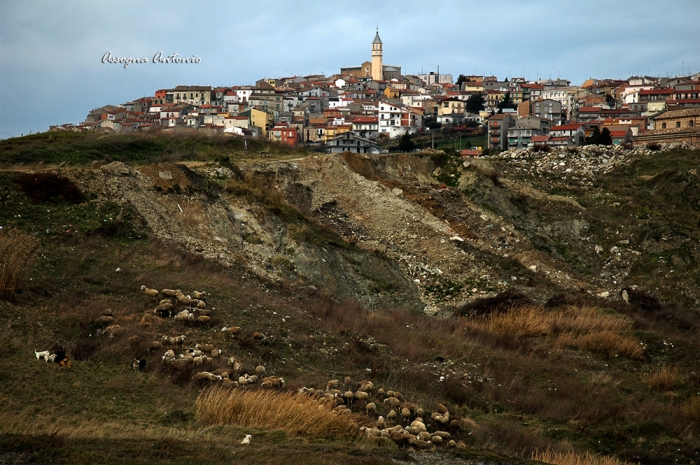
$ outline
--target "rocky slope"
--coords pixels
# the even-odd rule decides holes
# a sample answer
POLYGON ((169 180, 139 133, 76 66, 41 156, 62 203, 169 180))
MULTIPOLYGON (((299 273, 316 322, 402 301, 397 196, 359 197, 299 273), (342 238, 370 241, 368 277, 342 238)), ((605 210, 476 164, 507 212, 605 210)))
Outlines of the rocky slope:
MULTIPOLYGON (((231 266, 244 266, 253 273, 273 281, 314 286, 340 298, 354 298, 372 307, 406 306, 432 313, 450 313, 455 305, 474 298, 492 295, 515 286, 541 302, 558 293, 582 293, 615 299, 624 285, 639 284, 630 278, 655 254, 668 249, 680 252, 668 258, 678 267, 665 273, 694 270, 699 259, 697 240, 672 228, 655 240, 652 236, 632 237, 646 227, 643 219, 619 223, 620 215, 602 217, 599 212, 615 203, 598 183, 603 176, 617 176, 637 160, 651 156, 646 149, 587 147, 581 150, 563 149, 548 153, 519 150, 503 153, 489 160, 452 161, 437 170, 432 157, 408 154, 372 156, 356 155, 320 155, 292 160, 252 162, 230 167, 216 163, 158 164, 137 167, 113 162, 96 172, 88 170, 71 174, 87 190, 136 211, 159 239, 180 243, 185 249, 231 266), (437 181, 440 170, 451 170, 454 188, 437 181)), ((684 305, 696 306, 695 274, 690 273, 688 282, 681 281, 684 305)), ((688 182, 697 181, 697 172, 690 170, 688 182)), ((697 215, 698 205, 690 203, 691 215, 697 215)))

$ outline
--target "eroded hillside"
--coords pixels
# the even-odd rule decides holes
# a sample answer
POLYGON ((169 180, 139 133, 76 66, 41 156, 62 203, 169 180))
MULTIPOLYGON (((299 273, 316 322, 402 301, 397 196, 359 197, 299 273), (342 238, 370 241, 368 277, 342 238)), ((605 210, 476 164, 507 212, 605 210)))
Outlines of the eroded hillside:
POLYGON ((134 210, 159 239, 180 244, 187 250, 230 266, 241 266, 266 279, 313 286, 340 298, 351 297, 371 307, 407 306, 431 313, 450 313, 455 306, 475 298, 490 296, 515 286, 541 303, 561 292, 617 299, 624 286, 644 285, 664 298, 690 307, 698 307, 698 242, 692 222, 698 222, 697 173, 693 168, 682 174, 657 173, 629 175, 628 183, 636 180, 643 186, 658 185, 688 209, 673 219, 634 200, 646 194, 629 185, 622 200, 613 189, 626 172, 648 154, 618 150, 588 156, 573 151, 550 154, 508 153, 490 161, 449 162, 438 169, 432 157, 411 155, 321 155, 285 161, 246 162, 234 166, 215 163, 163 163, 137 167, 114 162, 99 169, 67 172, 88 191, 99 193, 100 198, 134 210), (651 275, 673 282, 673 292, 649 280, 651 275), (452 171, 453 187, 437 180, 441 170, 452 171), (632 211, 621 216, 617 210, 625 208, 620 200, 632 211))

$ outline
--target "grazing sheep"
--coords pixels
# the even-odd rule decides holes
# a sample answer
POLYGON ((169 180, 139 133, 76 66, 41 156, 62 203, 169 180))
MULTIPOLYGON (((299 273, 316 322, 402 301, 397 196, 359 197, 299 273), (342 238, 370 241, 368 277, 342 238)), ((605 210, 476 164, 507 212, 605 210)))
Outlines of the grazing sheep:
POLYGON ((154 353, 160 350, 163 346, 161 342, 157 341, 151 341, 151 342, 147 344, 146 348, 150 353, 154 353))
POLYGON ((373 402, 369 403, 368 403, 365 408, 367 416, 368 415, 375 413, 376 413, 376 404, 373 402))
POLYGON ((369 392, 370 392, 374 389, 374 385, 371 381, 367 381, 363 380, 358 383, 358 391, 369 392))
POLYGON ((249 434, 247 434, 243 440, 241 442, 242 445, 249 445, 251 441, 252 436, 249 434))
POLYGON ((214 374, 209 372, 204 371, 202 372, 196 373, 193 377, 194 382, 195 381, 204 381, 202 380, 211 381, 220 381, 223 379, 222 376, 214 374))
POLYGON ((181 322, 189 322, 194 321, 195 318, 193 313, 192 313, 187 310, 183 310, 174 317, 175 320, 181 322))
POLYGON ((164 289, 161 292, 161 294, 165 297, 175 297, 180 290, 164 289))
POLYGON ((264 377, 262 382, 261 387, 266 388, 283 388, 285 384, 285 380, 283 378, 275 376, 268 377, 264 377))
POLYGON ((383 388, 379 388, 377 392, 377 394, 380 398, 380 399, 384 397, 385 395, 385 390, 383 388))
POLYGON ((125 330, 125 328, 124 328, 119 325, 113 325, 109 326, 103 330, 102 335, 106 335, 111 339, 112 339, 121 335, 125 330))
POLYGON ((200 300, 200 301, 197 302, 196 307, 198 309, 204 309, 206 307, 206 303, 205 302, 200 300))
POLYGON ((451 448, 455 448, 457 445, 455 441, 454 440, 450 440, 447 444, 448 447, 451 448))
POLYGON ((172 299, 168 298, 164 299, 162 299, 159 303, 159 305, 168 304, 173 304, 173 303, 172 299))
POLYGON ((417 408, 415 411, 416 415, 420 417, 423 417, 424 413, 424 409, 420 408, 417 408))
POLYGON ((224 327, 222 328, 222 332, 227 332, 232 336, 239 336, 241 333, 241 327, 239 326, 235 326, 231 327, 224 327))
POLYGON ((431 440, 430 440, 433 444, 438 445, 442 444, 443 440, 439 435, 435 435, 433 436, 432 436, 431 440))
POLYGON ((112 316, 108 315, 102 315, 95 320, 95 323, 102 324, 111 324, 115 320, 112 316))
POLYGON ((192 366, 193 362, 193 358, 189 356, 185 356, 185 357, 178 359, 173 360, 169 362, 169 365, 178 371, 183 372, 187 370, 192 366))
POLYGON ((362 391, 358 391, 354 393, 354 398, 361 401, 367 401, 369 397, 369 394, 366 392, 362 391))
POLYGON ((239 385, 242 387, 246 386, 248 384, 248 380, 247 375, 243 376, 239 376, 238 381, 239 385))
POLYGON ((329 380, 327 383, 326 387, 326 391, 330 391, 332 389, 337 390, 339 387, 339 380, 335 379, 333 380, 329 380))
POLYGON ((128 338, 127 339, 127 343, 129 347, 133 347, 139 344, 141 339, 138 335, 135 335, 128 338))
POLYGON ((211 323, 211 319, 209 316, 201 315, 195 318, 198 323, 206 324, 208 325, 211 323))
POLYGON ((264 335, 260 332, 254 332, 252 335, 253 339, 256 340, 260 340, 264 339, 264 335))
POLYGON ((230 380, 228 377, 223 377, 223 379, 221 385, 223 388, 230 389, 235 387, 239 384, 235 382, 230 380))
POLYGON ((215 349, 215 346, 212 344, 196 344, 195 347, 195 349, 199 349, 203 351, 204 352, 210 352, 215 349))
POLYGON ((39 352, 35 351, 35 353, 37 360, 42 360, 42 359, 46 360, 50 355, 50 352, 48 350, 39 352))
POLYGON ((407 420, 409 419, 411 415, 411 411, 407 408, 405 407, 401 409, 401 414, 403 418, 407 420))
POLYGON ((215 349, 211 351, 211 357, 215 359, 218 359, 221 353, 221 350, 215 349))
POLYGON ((162 357, 162 359, 165 363, 169 363, 176 360, 174 351, 172 349, 168 349, 162 357))
POLYGON ((160 303, 156 309, 154 309, 153 313, 163 318, 166 318, 172 316, 173 310, 174 307, 172 303, 167 302, 165 303, 160 303))
POLYGON ((387 397, 383 402, 389 404, 391 408, 395 408, 399 406, 401 403, 401 402, 398 398, 394 397, 387 397))
POLYGON ((437 411, 441 414, 445 414, 448 413, 448 409, 443 405, 444 404, 438 403, 436 407, 437 411))
MULTIPOLYGON (((383 429, 386 427, 386 423, 384 417, 380 415, 376 422, 376 427, 379 429, 383 429)), ((370 405, 372 404, 368 404, 368 406, 370 405)))
POLYGON ((203 291, 201 292, 195 290, 195 291, 192 292, 192 297, 195 299, 202 300, 207 294, 207 293, 203 291))
POLYGON ((391 409, 387 415, 387 419, 393 421, 397 416, 397 415, 396 411, 392 410, 391 409))
POLYGON ((146 368, 146 359, 142 359, 134 358, 132 360, 132 368, 133 368, 135 372, 144 372, 146 368))
POLYGON ((230 376, 230 370, 228 369, 223 368, 219 368, 213 371, 214 374, 222 376, 224 378, 229 378, 230 376))
POLYGON ((147 297, 157 300, 157 299, 159 295, 159 291, 155 289, 153 289, 147 288, 144 284, 143 286, 142 284, 141 289, 147 297))
POLYGON ((346 376, 344 379, 344 385, 346 389, 350 389, 352 387, 352 383, 353 383, 352 379, 350 376, 346 376))
POLYGON ((248 378, 248 384, 256 384, 258 381, 258 376, 256 375, 249 375, 248 378))
POLYGON ((257 366, 255 369, 255 373, 260 376, 262 376, 266 374, 266 371, 264 366, 257 366))

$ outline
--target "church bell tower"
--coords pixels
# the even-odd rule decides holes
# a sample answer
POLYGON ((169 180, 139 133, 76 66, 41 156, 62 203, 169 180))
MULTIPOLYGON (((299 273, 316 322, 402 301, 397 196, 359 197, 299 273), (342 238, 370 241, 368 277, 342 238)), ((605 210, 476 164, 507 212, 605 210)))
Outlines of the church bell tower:
POLYGON ((372 42, 372 80, 383 80, 382 46, 382 42, 379 36, 377 26, 377 31, 374 39, 372 42))

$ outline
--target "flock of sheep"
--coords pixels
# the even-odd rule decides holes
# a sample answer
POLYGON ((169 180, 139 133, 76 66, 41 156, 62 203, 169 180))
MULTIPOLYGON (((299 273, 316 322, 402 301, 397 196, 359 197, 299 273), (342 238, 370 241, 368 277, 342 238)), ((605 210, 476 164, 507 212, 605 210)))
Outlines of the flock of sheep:
MULTIPOLYGON (((246 369, 236 357, 226 357, 226 365, 215 369, 215 365, 223 365, 222 349, 208 343, 200 343, 183 350, 182 348, 186 339, 185 335, 175 336, 163 335, 160 341, 152 341, 145 346, 152 353, 167 347, 167 349, 161 358, 162 363, 180 372, 195 371, 191 379, 196 382, 220 382, 225 387, 243 387, 256 384, 260 381, 263 388, 282 388, 285 384, 284 378, 275 376, 264 376, 267 370, 262 365, 255 367, 254 371, 246 369)), ((180 290, 165 289, 160 292, 141 285, 141 289, 147 297, 152 298, 156 301, 162 296, 152 314, 161 317, 172 317, 180 323, 190 323, 211 324, 211 310, 207 309, 206 292, 193 291, 191 296, 185 294, 180 290)), ((222 327, 222 332, 234 337, 240 336, 242 332, 241 326, 222 327)), ((135 371, 145 371, 145 359, 134 358, 133 367, 135 371)), ((140 343, 138 336, 133 336, 126 341, 130 346, 140 343)), ((254 340, 264 339, 262 333, 256 332, 252 334, 254 340)))
MULTIPOLYGON (((443 404, 437 404, 435 411, 428 416, 424 409, 406 400, 400 392, 375 388, 373 382, 364 380, 354 384, 349 376, 342 381, 335 379, 328 381, 325 390, 303 387, 298 392, 330 403, 334 412, 341 415, 360 410, 376 420, 373 426, 360 428, 366 436, 372 438, 387 438, 400 446, 426 449, 445 444, 449 447, 462 447, 452 437, 453 433, 474 428, 476 424, 470 419, 453 414, 443 404)), ((244 388, 260 383, 260 388, 285 388, 285 380, 277 376, 267 376, 266 368, 260 365, 248 370, 236 356, 223 356, 224 351, 211 343, 197 343, 192 347, 184 348, 187 337, 183 335, 175 336, 163 335, 160 339, 142 343, 140 336, 134 335, 125 339, 129 347, 141 347, 154 354, 166 348, 161 358, 162 365, 184 374, 193 373, 192 380, 196 383, 220 383, 223 388, 244 388)), ((211 313, 205 301, 206 293, 194 291, 190 297, 179 290, 165 289, 161 291, 140 286, 146 296, 155 300, 159 304, 150 314, 160 318, 173 317, 176 322, 187 324, 211 324, 211 313)), ((96 334, 112 339, 123 335, 127 329, 117 324, 111 310, 106 310, 95 322, 106 327, 96 334)), ((52 354, 48 351, 35 352, 37 359, 59 363, 58 357, 62 360, 62 366, 70 366, 67 355, 61 349, 60 353, 52 354)), ((146 370, 146 358, 132 358, 132 368, 139 373, 146 370)), ((242 334, 241 326, 224 327, 221 331, 235 338, 242 334)), ((255 332, 252 336, 256 341, 264 338, 263 333, 255 332)))
POLYGON ((386 438, 400 446, 424 449, 445 444, 449 447, 463 446, 463 443, 458 443, 451 437, 454 433, 475 427, 475 423, 470 419, 453 414, 442 404, 437 404, 436 410, 424 421, 428 412, 413 403, 406 401, 400 392, 380 388, 375 391, 373 382, 364 380, 355 385, 350 377, 346 377, 343 382, 336 379, 328 381, 325 390, 303 387, 299 392, 321 399, 325 399, 333 405, 333 411, 338 414, 350 414, 354 410, 362 409, 368 416, 373 417, 382 411, 385 416, 378 416, 373 427, 360 427, 366 436, 372 438, 386 438), (356 386, 355 392, 351 389, 356 386))

